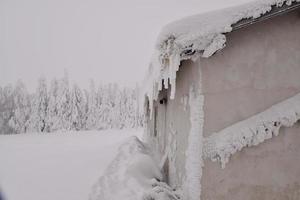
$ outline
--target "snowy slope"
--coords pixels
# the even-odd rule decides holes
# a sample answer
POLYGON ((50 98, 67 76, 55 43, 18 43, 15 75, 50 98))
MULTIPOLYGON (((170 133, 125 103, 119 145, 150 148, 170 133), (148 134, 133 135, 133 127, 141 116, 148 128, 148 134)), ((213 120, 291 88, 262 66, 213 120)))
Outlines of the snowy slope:
POLYGON ((132 135, 140 135, 143 130, 126 130, 118 131, 110 130, 108 131, 91 131, 76 133, 66 133, 34 134, 28 134, 4 136, 0 136, 0 188, 7 200, 25 200, 82 200, 87 199, 93 185, 102 174, 106 168, 116 155, 118 147, 132 135))

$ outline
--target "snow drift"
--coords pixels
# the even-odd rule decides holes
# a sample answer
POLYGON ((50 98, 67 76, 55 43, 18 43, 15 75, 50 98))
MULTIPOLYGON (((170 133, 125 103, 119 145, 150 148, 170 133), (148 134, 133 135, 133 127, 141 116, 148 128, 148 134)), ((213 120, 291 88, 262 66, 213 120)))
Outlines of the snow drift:
POLYGON ((117 156, 109 166, 102 177, 100 178, 94 186, 90 195, 90 200, 117 200, 121 199, 128 200, 139 200, 143 199, 148 200, 162 199, 169 200, 167 199, 174 200, 179 199, 178 195, 166 184, 162 182, 163 176, 153 157, 151 150, 136 137, 132 137, 119 147, 117 156))

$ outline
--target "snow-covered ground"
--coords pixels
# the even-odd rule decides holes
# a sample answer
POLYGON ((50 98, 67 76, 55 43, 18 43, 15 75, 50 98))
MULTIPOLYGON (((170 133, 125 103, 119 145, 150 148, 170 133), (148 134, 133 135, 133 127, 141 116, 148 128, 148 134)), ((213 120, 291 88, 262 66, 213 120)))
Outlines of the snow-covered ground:
POLYGON ((115 158, 119 146, 130 137, 134 135, 140 137, 142 133, 141 129, 137 130, 121 130, 74 132, 39 134, 25 134, 4 136, 0 136, 0 189, 4 195, 5 200, 66 200, 87 200, 92 188, 109 164, 115 158))

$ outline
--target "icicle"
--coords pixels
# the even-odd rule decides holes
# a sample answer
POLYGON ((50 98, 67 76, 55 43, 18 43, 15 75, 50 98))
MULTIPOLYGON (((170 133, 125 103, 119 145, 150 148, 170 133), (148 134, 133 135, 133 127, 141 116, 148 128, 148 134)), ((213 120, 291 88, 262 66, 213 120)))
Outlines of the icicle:
POLYGON ((162 90, 163 80, 162 80, 158 82, 158 90, 161 91, 162 90))
POLYGON ((168 89, 169 82, 167 77, 164 81, 164 85, 165 89, 168 89))
POLYGON ((175 98, 176 86, 176 79, 173 78, 170 82, 171 82, 171 90, 170 99, 174 99, 175 98))

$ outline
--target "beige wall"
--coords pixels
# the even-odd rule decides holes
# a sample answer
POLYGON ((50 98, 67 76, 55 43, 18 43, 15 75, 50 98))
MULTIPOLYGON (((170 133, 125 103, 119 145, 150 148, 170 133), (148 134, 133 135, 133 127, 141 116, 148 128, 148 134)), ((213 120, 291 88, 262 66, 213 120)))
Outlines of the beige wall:
POLYGON ((279 135, 255 147, 247 148, 232 156, 230 162, 227 164, 225 169, 221 169, 219 164, 206 160, 202 178, 202 200, 300 200, 300 123, 291 128, 284 128, 279 135))
MULTIPOLYGON (((265 21, 231 33, 227 35, 227 47, 209 59, 201 59, 201 65, 203 72, 203 90, 205 94, 205 114, 204 133, 208 137, 212 132, 221 130, 230 125, 247 118, 266 109, 272 105, 300 92, 300 15, 296 12, 288 14, 265 21)), ((255 147, 247 148, 235 154, 225 169, 221 169, 219 164, 206 160, 203 171, 202 184, 202 200, 237 200, 241 199, 246 200, 269 199, 275 200, 300 199, 300 125, 291 128, 281 130, 279 136, 255 147)))
POLYGON ((210 58, 201 60, 201 66, 203 70, 203 90, 206 102, 205 107, 205 119, 204 131, 206 136, 215 131, 218 131, 234 123, 264 110, 272 105, 285 99, 299 92, 300 90, 300 15, 296 12, 281 16, 238 30, 227 35, 227 43, 225 48, 210 58))

